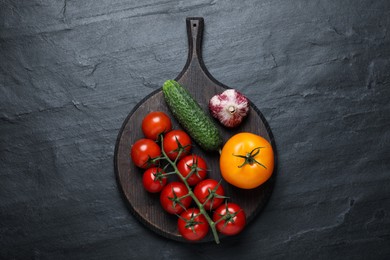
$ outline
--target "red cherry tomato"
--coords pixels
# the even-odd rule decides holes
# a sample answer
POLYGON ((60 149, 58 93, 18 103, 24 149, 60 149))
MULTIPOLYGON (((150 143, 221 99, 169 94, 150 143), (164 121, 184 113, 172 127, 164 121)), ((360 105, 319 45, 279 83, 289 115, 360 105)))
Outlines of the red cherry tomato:
POLYGON ((131 156, 132 160, 136 166, 146 169, 156 165, 157 161, 153 160, 155 158, 160 157, 161 153, 161 150, 159 146, 153 141, 149 139, 140 139, 133 144, 131 148, 131 156))
POLYGON ((171 182, 166 185, 163 189, 160 194, 160 203, 163 209, 167 212, 171 214, 179 214, 189 207, 192 201, 192 197, 188 195, 188 189, 183 183, 179 182, 171 182))
POLYGON ((143 175, 143 185, 145 189, 149 192, 154 193, 160 192, 167 182, 167 179, 164 172, 161 168, 155 167, 153 167, 146 170, 143 175))
POLYGON ((142 122, 142 130, 146 138, 151 139, 155 141, 157 141, 160 135, 169 131, 172 129, 172 125, 171 120, 168 115, 163 112, 159 111, 153 111, 155 112, 151 112, 145 116, 142 122))
POLYGON ((183 149, 183 151, 178 159, 182 158, 190 152, 192 142, 188 134, 185 132, 181 130, 173 130, 167 133, 166 133, 164 137, 163 148, 168 157, 172 160, 175 160, 178 155, 180 149, 183 149))
POLYGON ((207 174, 207 165, 204 159, 199 156, 195 155, 188 155, 183 158, 177 163, 177 167, 179 171, 183 177, 187 177, 190 173, 191 175, 187 179, 187 181, 190 186, 194 186, 195 185, 205 178, 207 174))
POLYGON ((241 207, 234 203, 226 203, 226 204, 219 206, 215 211, 213 215, 213 221, 215 222, 220 221, 217 224, 216 225, 217 230, 221 233, 225 235, 235 235, 241 232, 244 228, 246 224, 246 216, 244 212, 241 207), (222 220, 218 221, 222 218, 226 218, 222 220))
POLYGON ((207 210, 211 210, 217 208, 222 203, 225 198, 225 193, 223 188, 220 184, 220 183, 213 179, 207 179, 200 182, 196 185, 194 190, 194 194, 203 205, 204 203, 204 208, 207 210))
POLYGON ((192 208, 183 212, 180 216, 178 220, 178 229, 180 234, 186 239, 190 241, 197 241, 203 239, 207 234, 209 230, 209 226, 207 221, 204 215, 200 214, 200 210, 196 208, 192 208))

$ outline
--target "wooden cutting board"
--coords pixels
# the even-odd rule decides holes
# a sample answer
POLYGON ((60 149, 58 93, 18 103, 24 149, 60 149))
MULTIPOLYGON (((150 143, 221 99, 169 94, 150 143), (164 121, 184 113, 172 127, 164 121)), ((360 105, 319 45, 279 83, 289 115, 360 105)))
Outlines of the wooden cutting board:
MULTIPOLYGON (((145 191, 142 185, 142 170, 134 166, 129 156, 131 145, 137 140, 143 137, 141 129, 141 123, 144 116, 152 111, 164 111, 173 119, 173 127, 177 129, 181 127, 174 119, 166 105, 160 88, 141 100, 128 115, 121 128, 116 143, 114 163, 118 184, 131 211, 137 218, 141 222, 148 228, 165 237, 180 241, 185 241, 177 231, 177 217, 164 212, 160 205, 158 194, 151 194, 145 191)), ((208 113, 208 101, 214 95, 222 92, 228 87, 217 81, 208 71, 203 62, 201 49, 204 26, 204 18, 187 18, 186 23, 189 48, 187 62, 181 73, 175 79, 188 90, 204 110, 208 113)), ((276 174, 276 147, 270 128, 261 112, 251 103, 249 115, 238 128, 232 130, 219 125, 225 143, 233 135, 240 132, 251 132, 259 135, 270 141, 275 152, 275 169, 273 175, 266 183, 255 189, 249 190, 238 189, 223 181, 221 182, 230 201, 239 204, 245 211, 248 223, 254 220, 266 204, 271 194, 276 174)), ((205 152, 194 145, 192 152, 206 158, 209 169, 209 177, 221 181, 219 166, 219 153, 205 152)), ((202 241, 213 241, 212 235, 210 234, 202 241)), ((259 89, 260 92, 266 89, 259 89)))

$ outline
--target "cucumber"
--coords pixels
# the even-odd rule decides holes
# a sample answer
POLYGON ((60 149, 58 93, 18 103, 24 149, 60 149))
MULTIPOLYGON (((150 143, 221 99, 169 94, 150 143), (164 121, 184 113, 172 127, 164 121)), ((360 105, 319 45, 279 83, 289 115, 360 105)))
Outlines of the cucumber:
POLYGON ((193 98, 187 90, 174 80, 167 80, 162 87, 163 94, 166 102, 171 112, 185 130, 202 149, 209 151, 217 151, 221 148, 222 142, 222 138, 218 129, 210 117, 206 115, 198 103, 193 98))

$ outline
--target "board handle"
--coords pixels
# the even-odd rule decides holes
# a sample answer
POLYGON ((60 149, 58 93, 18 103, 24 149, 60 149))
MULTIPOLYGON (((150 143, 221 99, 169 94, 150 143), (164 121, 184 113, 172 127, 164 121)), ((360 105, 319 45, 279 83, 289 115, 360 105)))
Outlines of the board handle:
POLYGON ((192 83, 188 85, 199 85, 197 84, 193 84, 193 82, 198 82, 201 78, 206 80, 211 81, 216 85, 226 88, 229 88, 221 83, 212 76, 206 67, 203 60, 202 53, 202 46, 204 26, 204 19, 201 17, 186 17, 186 22, 188 41, 188 55, 186 63, 184 67, 175 80, 182 84, 185 83, 192 82, 192 83))
POLYGON ((209 74, 203 62, 202 53, 202 45, 204 26, 204 19, 201 17, 187 17, 186 20, 187 33, 188 41, 188 55, 186 63, 182 70, 176 78, 177 82, 187 75, 187 78, 191 74, 196 71, 194 68, 200 68, 204 73, 202 74, 206 75, 209 74))
POLYGON ((187 29, 188 42, 189 46, 188 57, 188 61, 190 61, 195 58, 200 59, 202 59, 202 43, 203 37, 204 23, 204 19, 201 17, 190 17, 186 19, 187 29))

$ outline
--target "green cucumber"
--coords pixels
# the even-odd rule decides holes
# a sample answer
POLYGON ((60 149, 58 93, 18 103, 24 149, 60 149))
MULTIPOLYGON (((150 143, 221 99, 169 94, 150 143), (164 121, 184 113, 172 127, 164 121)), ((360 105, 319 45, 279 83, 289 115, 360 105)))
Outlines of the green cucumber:
POLYGON ((165 100, 171 112, 181 125, 199 146, 205 150, 210 151, 217 151, 221 148, 222 142, 222 138, 218 129, 210 117, 206 115, 198 103, 193 98, 187 90, 174 80, 167 80, 164 84, 162 88, 165 100))

